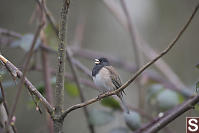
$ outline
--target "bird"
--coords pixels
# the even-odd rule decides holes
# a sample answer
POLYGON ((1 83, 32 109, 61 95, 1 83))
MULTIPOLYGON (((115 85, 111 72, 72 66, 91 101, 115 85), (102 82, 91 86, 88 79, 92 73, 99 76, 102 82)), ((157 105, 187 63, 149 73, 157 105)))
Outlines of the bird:
MULTIPOLYGON (((101 93, 105 93, 109 91, 115 90, 121 87, 122 85, 122 81, 121 83, 120 77, 118 73, 114 68, 115 67, 111 66, 107 58, 101 57, 97 59, 95 59, 95 64, 92 70, 92 76, 94 83, 101 93)), ((124 91, 120 91, 117 95, 118 97, 121 101, 121 105, 124 111, 124 112, 129 113, 129 110, 123 98, 123 94, 125 94, 125 92, 124 91)))

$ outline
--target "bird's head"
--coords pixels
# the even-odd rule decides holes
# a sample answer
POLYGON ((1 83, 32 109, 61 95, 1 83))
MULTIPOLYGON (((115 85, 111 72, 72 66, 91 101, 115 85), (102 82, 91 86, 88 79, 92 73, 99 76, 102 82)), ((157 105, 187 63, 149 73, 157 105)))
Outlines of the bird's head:
POLYGON ((95 64, 98 65, 109 65, 109 63, 108 59, 104 58, 98 58, 100 59, 95 59, 95 64))

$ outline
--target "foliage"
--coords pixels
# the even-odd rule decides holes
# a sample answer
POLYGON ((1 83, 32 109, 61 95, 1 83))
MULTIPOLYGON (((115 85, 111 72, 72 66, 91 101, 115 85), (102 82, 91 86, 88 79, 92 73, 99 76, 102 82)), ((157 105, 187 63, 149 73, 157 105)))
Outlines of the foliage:
POLYGON ((105 98, 101 100, 101 104, 104 106, 109 107, 115 110, 121 109, 119 102, 112 97, 109 97, 105 98))

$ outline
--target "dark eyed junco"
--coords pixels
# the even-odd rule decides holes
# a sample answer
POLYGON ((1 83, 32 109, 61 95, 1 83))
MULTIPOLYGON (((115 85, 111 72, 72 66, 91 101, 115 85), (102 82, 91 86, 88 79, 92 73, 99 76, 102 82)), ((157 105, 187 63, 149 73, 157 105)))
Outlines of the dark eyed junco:
MULTIPOLYGON (((100 59, 95 59, 95 66, 93 67, 92 74, 93 80, 96 86, 99 88, 100 92, 104 93, 108 91, 115 90, 121 87, 122 84, 118 73, 115 70, 110 64, 108 60, 105 58, 98 58, 100 59)), ((124 91, 122 91, 117 94, 117 95, 120 99, 122 104, 122 107, 125 112, 129 113, 129 110, 124 101, 123 96, 124 91)))

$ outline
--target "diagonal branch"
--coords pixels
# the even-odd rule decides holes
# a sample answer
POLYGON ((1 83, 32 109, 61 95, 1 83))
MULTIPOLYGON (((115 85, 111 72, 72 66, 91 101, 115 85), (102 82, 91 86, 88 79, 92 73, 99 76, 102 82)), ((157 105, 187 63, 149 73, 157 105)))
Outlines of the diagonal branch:
MULTIPOLYGON (((187 88, 177 75, 173 71, 163 59, 160 59, 159 62, 155 63, 156 68, 160 70, 165 77, 173 84, 178 88, 184 89, 183 92, 187 92, 189 91, 185 90, 187 88), (164 69, 162 68, 163 66, 164 68, 164 69)), ((124 14, 122 14, 122 12, 120 8, 114 3, 109 1, 103 0, 104 3, 110 11, 116 18, 121 25, 123 25, 126 30, 129 31, 128 24, 127 20, 124 18, 124 14)), ((146 50, 146 44, 142 44, 146 42, 142 42, 143 40, 139 35, 138 37, 138 33, 136 33, 137 37, 136 35, 137 40, 142 43, 140 43, 140 47, 142 47, 142 49, 140 49, 146 57, 150 59, 151 60, 159 54, 155 53, 153 52, 156 52, 152 49, 150 49, 146 50)))
POLYGON ((105 93, 95 98, 89 100, 83 103, 77 104, 70 107, 64 111, 64 112, 60 118, 61 119, 65 118, 67 114, 74 110, 75 110, 96 102, 102 99, 103 98, 113 95, 114 95, 123 90, 128 86, 144 71, 159 59, 166 54, 173 48, 176 43, 180 38, 187 28, 193 19, 199 7, 199 4, 198 4, 193 12, 191 16, 188 20, 187 22, 182 28, 173 41, 169 44, 167 48, 166 48, 155 58, 140 68, 132 77, 119 88, 116 90, 105 93))
POLYGON ((28 68, 31 58, 33 54, 34 47, 40 34, 40 32, 44 26, 45 23, 43 22, 42 21, 38 27, 33 39, 30 49, 28 53, 27 58, 24 64, 23 69, 23 73, 22 77, 18 86, 17 94, 16 95, 15 100, 12 106, 9 118, 9 122, 10 122, 15 112, 16 108, 21 92, 21 91, 23 87, 24 82, 26 74, 28 70, 28 68))
MULTIPOLYGON (((30 93, 35 95, 40 101, 42 103, 49 113, 49 114, 53 115, 54 108, 50 105, 50 103, 44 98, 46 97, 43 97, 41 93, 37 90, 35 86, 33 86, 31 82, 25 77, 24 82, 25 85, 30 92, 30 93)), ((22 78, 23 73, 9 61, 4 57, 5 56, 0 55, 0 61, 3 62, 3 63, 6 67, 7 69, 11 74, 14 78, 22 78)))
POLYGON ((163 117, 158 117, 156 118, 152 121, 143 127, 137 130, 135 133, 154 133, 158 131, 164 127, 169 123, 174 120, 179 116, 186 112, 187 111, 194 108, 194 104, 195 106, 199 101, 199 95, 198 95, 196 96, 195 96, 186 101, 182 104, 177 106, 173 109, 165 113, 163 117))

